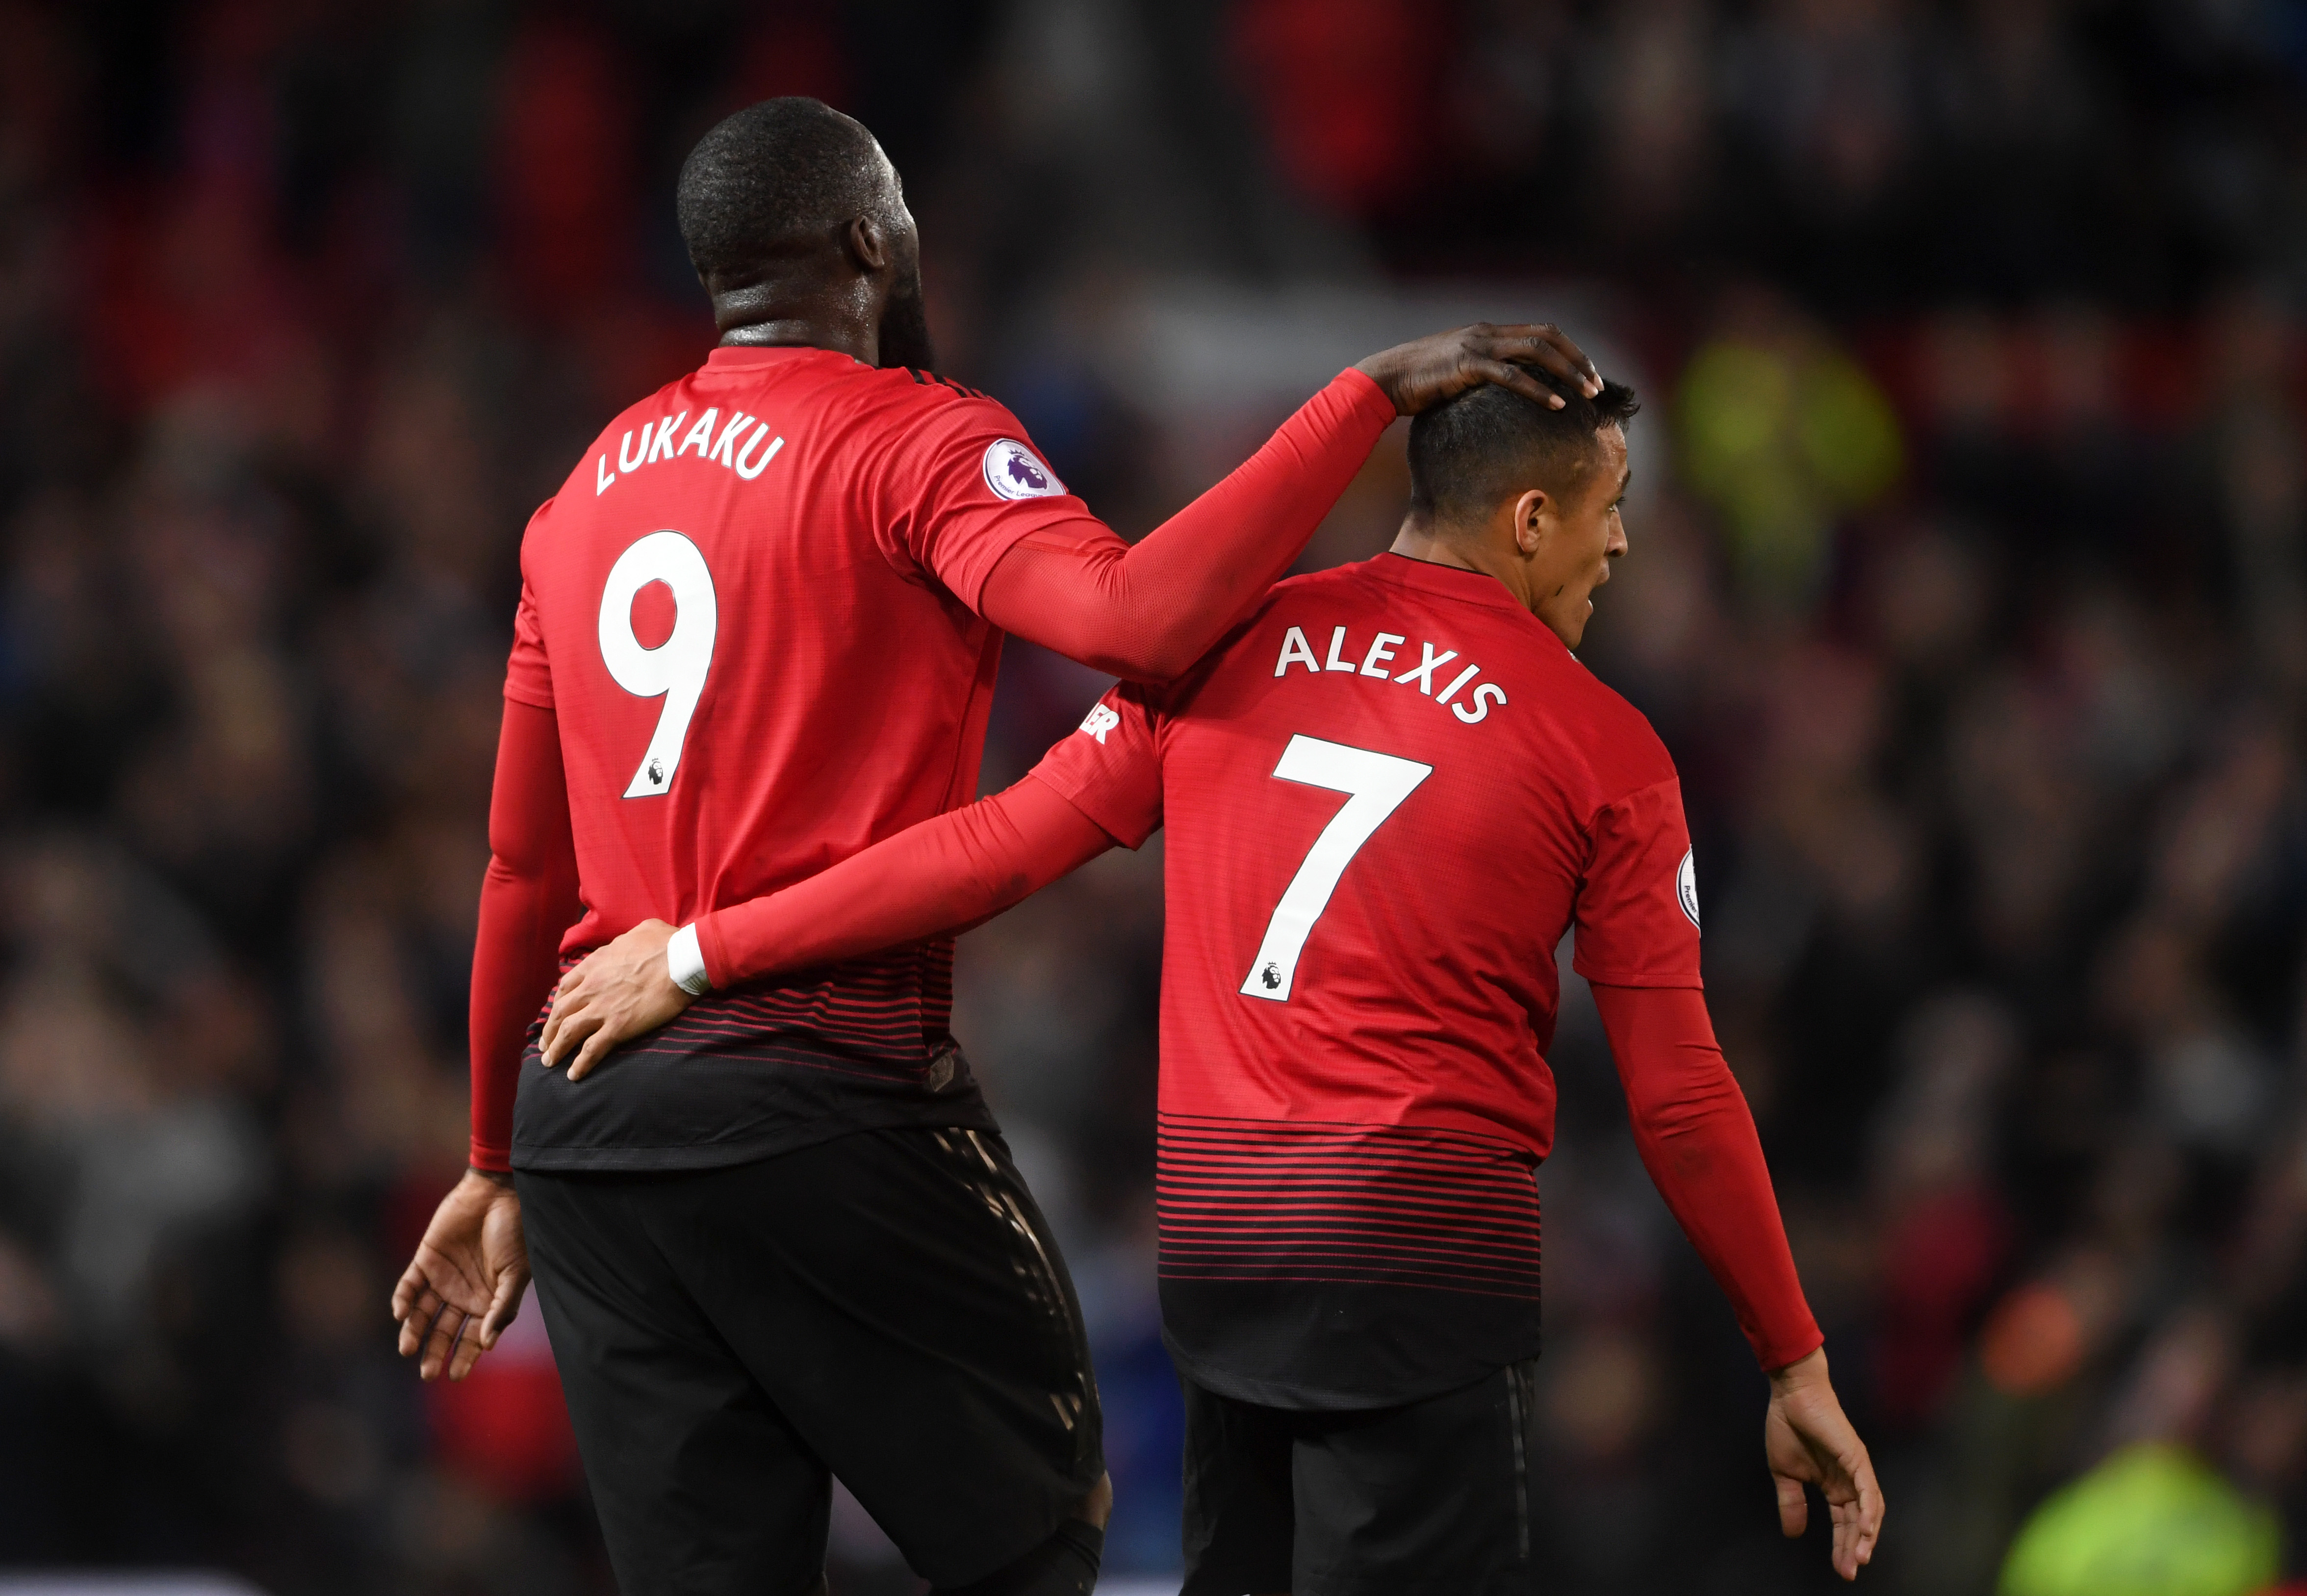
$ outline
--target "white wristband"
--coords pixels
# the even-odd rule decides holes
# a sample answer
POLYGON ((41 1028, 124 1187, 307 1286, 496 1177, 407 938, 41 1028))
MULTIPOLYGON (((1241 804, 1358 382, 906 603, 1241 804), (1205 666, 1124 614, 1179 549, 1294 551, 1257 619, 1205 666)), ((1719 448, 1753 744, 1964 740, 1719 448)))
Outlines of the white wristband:
POLYGON ((703 956, 694 922, 676 930, 665 946, 668 976, 677 987, 692 996, 701 996, 712 988, 703 956))

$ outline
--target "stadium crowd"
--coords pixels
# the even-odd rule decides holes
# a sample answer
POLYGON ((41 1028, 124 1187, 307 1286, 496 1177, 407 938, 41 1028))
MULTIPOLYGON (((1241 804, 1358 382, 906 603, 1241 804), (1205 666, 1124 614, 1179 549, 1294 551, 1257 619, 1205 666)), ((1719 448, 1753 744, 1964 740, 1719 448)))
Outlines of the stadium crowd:
MULTIPOLYGON (((1711 1005, 1763 1134, 1805 1283, 1892 1506, 1871 1583, 1933 1596, 1989 1591, 2028 1514, 2033 1547, 2162 1529, 2207 1574, 2171 1595, 2243 1596, 2307 1564, 2307 9, 2175 0, 1644 0, 1640 4, 1270 0, 633 4, 0 3, 0 871, 10 901, 0 975, 0 1564, 222 1565, 279 1592, 606 1589, 536 1313, 460 1388, 425 1390, 393 1354, 385 1296, 465 1146, 464 999, 519 528, 607 414, 697 361, 711 332, 671 226, 671 172, 716 115, 768 92, 819 93, 873 126, 911 181, 945 367, 1011 404, 1058 471, 1117 526, 1152 526, 1299 397, 1209 411, 1184 387, 1136 382, 1137 310, 1213 281, 1273 306, 1386 305, 1428 284, 1562 320, 1644 392, 1629 557, 1601 597, 1583 658, 1652 717, 1681 765, 1697 845, 1711 1005)), ((1634 1160, 1599 1025, 1565 964, 1560 1149, 1548 1165, 1546 1545, 1564 1592, 1783 1592, 1824 1581, 1823 1553, 1779 1545, 1754 1445, 1762 1387, 1734 1326, 1634 1160)), ((1093 1326, 1119 1500, 1109 1570, 1176 1566, 1178 1405, 1153 1302, 1150 1173, 1160 845, 1100 863, 963 941, 955 1024, 1069 1251, 1093 1326)), ((1008 780, 1081 716, 1098 679, 1024 648, 1006 660, 986 783, 1008 780)), ((1325 563, 1382 548, 1402 504, 1397 435, 1316 542, 1325 563)), ((836 1519, 837 1596, 913 1588, 855 1512, 836 1519)))

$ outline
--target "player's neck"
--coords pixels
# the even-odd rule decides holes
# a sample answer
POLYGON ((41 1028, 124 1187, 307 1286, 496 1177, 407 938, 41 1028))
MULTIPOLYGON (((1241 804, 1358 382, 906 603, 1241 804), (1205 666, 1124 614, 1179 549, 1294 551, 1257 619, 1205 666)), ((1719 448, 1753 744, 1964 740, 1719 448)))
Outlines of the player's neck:
POLYGON ((819 282, 812 288, 787 281, 750 285, 712 294, 712 305, 721 347, 812 347, 845 354, 870 366, 879 363, 879 295, 859 289, 870 279, 853 279, 845 287, 819 282))
POLYGON ((750 322, 725 330, 718 340, 719 347, 812 347, 845 354, 867 365, 878 365, 878 339, 871 330, 832 327, 803 318, 782 318, 767 322, 750 322))
POLYGON ((1506 556, 1476 541, 1444 534, 1413 517, 1404 520, 1390 550, 1402 556, 1487 575, 1501 582, 1520 605, 1534 610, 1525 562, 1506 556))

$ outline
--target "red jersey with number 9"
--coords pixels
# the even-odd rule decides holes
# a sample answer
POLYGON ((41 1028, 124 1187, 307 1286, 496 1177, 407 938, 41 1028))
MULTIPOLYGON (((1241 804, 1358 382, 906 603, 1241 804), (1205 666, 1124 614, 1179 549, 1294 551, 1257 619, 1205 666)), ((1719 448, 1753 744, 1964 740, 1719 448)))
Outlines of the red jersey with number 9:
POLYGON ((1168 689, 1116 688, 1034 772, 1128 846, 1166 827, 1158 1183, 1165 1321, 1173 1351, 1195 1379, 1247 1401, 1348 1407, 1452 1388, 1538 1351, 1539 1221, 1534 1168, 1552 1145, 1555 1093, 1547 1061, 1559 998, 1554 949, 1574 925, 1577 970, 1593 981, 1635 987, 1700 985, 1696 897, 1677 772, 1648 723, 1489 576, 1391 555, 1279 584, 1253 619, 1191 674, 1168 689))
MULTIPOLYGON (((527 528, 507 696, 556 714, 585 914, 562 944, 571 957, 653 916, 677 924, 799 880, 910 825, 973 799, 1001 636, 974 612, 985 576, 1020 536, 1088 513, 1036 456, 1016 417, 993 400, 922 372, 874 369, 835 351, 783 348, 715 349, 705 366, 619 416, 527 528)), ((675 1024, 619 1051, 582 1084, 524 1063, 515 1115, 513 1163, 526 1168, 694 1167, 743 1160, 874 1124, 992 1125, 948 1033, 951 943, 943 941, 700 1000, 675 1024)))

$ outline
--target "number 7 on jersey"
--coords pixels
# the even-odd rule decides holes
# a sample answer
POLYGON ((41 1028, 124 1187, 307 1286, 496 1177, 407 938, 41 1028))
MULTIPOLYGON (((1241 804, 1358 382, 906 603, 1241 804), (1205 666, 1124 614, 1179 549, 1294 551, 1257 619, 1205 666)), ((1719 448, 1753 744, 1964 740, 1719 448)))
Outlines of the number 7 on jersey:
POLYGON ((1433 771, 1431 765, 1299 734, 1292 736, 1273 773, 1274 777, 1347 794, 1349 799, 1320 833, 1274 910, 1251 968, 1239 989, 1241 995, 1277 1001, 1289 1000, 1296 966, 1310 931, 1325 910, 1347 865, 1379 827, 1433 771))

